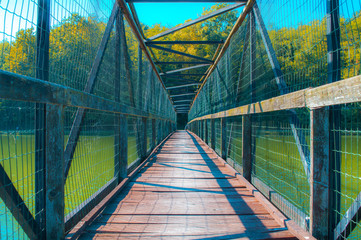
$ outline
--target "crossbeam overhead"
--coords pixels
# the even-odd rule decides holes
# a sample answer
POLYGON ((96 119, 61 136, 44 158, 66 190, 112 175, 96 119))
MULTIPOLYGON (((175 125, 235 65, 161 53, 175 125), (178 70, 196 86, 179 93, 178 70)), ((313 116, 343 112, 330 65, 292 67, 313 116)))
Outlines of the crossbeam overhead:
POLYGON ((201 84, 199 83, 193 83, 195 84, 190 84, 175 86, 165 88, 168 90, 182 88, 193 86, 198 86, 201 84))
POLYGON ((195 59, 208 62, 213 63, 213 61, 205 58, 196 56, 182 52, 170 49, 171 48, 166 48, 154 45, 152 45, 149 47, 161 50, 183 56, 195 59))
POLYGON ((173 65, 188 64, 188 65, 195 64, 211 64, 207 61, 176 61, 172 62, 155 62, 155 64, 164 65, 170 65, 175 64, 173 65))
POLYGON ((149 41, 149 40, 145 42, 147 46, 156 44, 163 45, 167 45, 184 44, 223 44, 224 42, 223 40, 219 41, 149 41))
POLYGON ((160 74, 161 76, 167 74, 171 74, 180 72, 185 71, 186 71, 199 68, 205 67, 210 65, 210 63, 206 64, 202 64, 190 67, 183 68, 170 71, 163 73, 160 74))
POLYGON ((179 100, 173 102, 176 103, 189 102, 193 100, 191 99, 187 99, 183 100, 179 100))
POLYGON ((188 93, 186 94, 182 94, 174 95, 170 95, 171 98, 183 96, 189 96, 197 94, 195 93, 188 93))
POLYGON ((235 9, 245 5, 244 3, 235 3, 237 4, 230 5, 223 8, 215 11, 211 13, 204 15, 194 20, 192 20, 183 24, 170 29, 163 32, 154 36, 149 38, 149 40, 154 40, 165 36, 185 28, 214 17, 227 12, 235 9))

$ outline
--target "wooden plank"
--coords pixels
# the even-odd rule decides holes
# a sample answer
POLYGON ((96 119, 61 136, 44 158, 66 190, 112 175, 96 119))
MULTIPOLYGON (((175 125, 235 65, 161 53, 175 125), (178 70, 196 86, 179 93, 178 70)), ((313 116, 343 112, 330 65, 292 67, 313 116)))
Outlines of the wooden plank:
POLYGON ((314 88, 307 90, 305 93, 306 104, 308 108, 312 109, 329 106, 357 102, 361 102, 361 75, 360 75, 332 83, 327 84, 314 88))
POLYGON ((328 110, 324 108, 316 109, 311 111, 311 127, 310 125, 311 133, 311 163, 310 186, 310 231, 313 236, 318 239, 327 239, 329 234, 329 221, 327 221, 329 216, 329 173, 329 157, 330 152, 329 145, 329 114, 328 110))
POLYGON ((178 51, 170 49, 170 48, 161 47, 156 45, 152 45, 149 47, 153 48, 168 52, 183 56, 199 60, 208 62, 212 63, 212 61, 208 59, 201 57, 193 55, 178 51))
POLYGON ((285 95, 280 96, 269 99, 255 103, 242 106, 223 111, 217 113, 211 114, 196 118, 190 121, 191 122, 203 119, 213 119, 225 117, 237 116, 260 113, 291 109, 296 108, 301 108, 306 107, 305 94, 307 90, 302 90, 285 95))
POLYGON ((150 41, 160 38, 175 32, 193 25, 201 22, 219 15, 227 12, 233 10, 242 6, 244 6, 244 3, 238 3, 230 5, 210 13, 202 16, 196 19, 189 21, 185 23, 172 28, 165 31, 149 38, 150 41))
POLYGON ((64 107, 60 105, 47 105, 46 114, 46 153, 45 176, 46 190, 45 194, 46 204, 45 218, 46 228, 46 239, 63 239, 65 233, 64 229, 65 225, 64 220, 64 210, 65 206, 64 199, 64 187, 65 183, 64 166, 64 107))
POLYGON ((31 239, 37 239, 41 233, 41 229, 38 224, 38 223, 34 218, 13 184, 2 165, 0 163, 0 196, 5 205, 9 210, 26 235, 31 239))

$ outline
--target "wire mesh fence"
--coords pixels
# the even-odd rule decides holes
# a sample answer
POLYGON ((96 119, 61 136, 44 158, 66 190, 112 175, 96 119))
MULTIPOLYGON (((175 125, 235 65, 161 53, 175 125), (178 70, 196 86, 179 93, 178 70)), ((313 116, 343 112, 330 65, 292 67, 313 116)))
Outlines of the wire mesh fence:
MULTIPOLYGON (((16 79, 26 76, 55 83, 57 88, 78 90, 85 94, 77 100, 79 106, 97 101, 92 110, 59 100, 63 97, 54 95, 53 102, 64 106, 64 128, 61 133, 64 139, 58 143, 64 146, 64 196, 62 200, 64 207, 65 230, 68 231, 88 212, 119 182, 120 160, 119 162, 121 145, 127 145, 127 160, 129 166, 141 157, 142 149, 151 150, 151 134, 156 134, 160 141, 173 130, 176 115, 167 94, 149 61, 139 49, 139 43, 130 26, 124 19, 117 5, 111 0, 77 1, 44 0, 34 1, 17 0, 19 1, 0 1, 0 68, 3 82, 10 73, 15 73, 16 79), (121 143, 121 133, 118 119, 123 110, 126 114, 127 128, 127 140, 121 143), (161 122, 168 121, 168 126, 152 132, 152 119, 161 122), (118 104, 122 110, 110 110, 101 104, 105 100, 118 104), (147 131, 147 137, 145 144, 141 140, 140 133, 147 131), (147 118, 146 125, 141 121, 147 118), (132 112, 129 116, 129 106, 132 112)), ((48 153, 46 137, 48 133, 46 129, 47 122, 46 109, 42 89, 34 89, 23 89, 32 92, 40 91, 36 100, 29 98, 29 102, 9 100, 0 96, 0 110, 2 117, 0 124, 0 177, 2 190, 0 195, 0 239, 27 239, 46 234, 45 189, 48 183, 44 176, 49 172, 60 175, 60 169, 46 169, 48 153)), ((40 82, 38 86, 44 86, 45 82, 40 82)))

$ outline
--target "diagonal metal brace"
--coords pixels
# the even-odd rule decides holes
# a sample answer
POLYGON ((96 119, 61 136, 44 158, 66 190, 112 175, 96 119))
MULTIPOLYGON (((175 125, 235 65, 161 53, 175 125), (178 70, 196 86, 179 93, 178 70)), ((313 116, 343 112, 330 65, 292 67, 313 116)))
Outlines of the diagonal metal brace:
MULTIPOLYGON (((282 96, 283 95, 289 93, 289 90, 283 78, 283 74, 274 49, 261 15, 256 1, 253 6, 253 10, 256 20, 259 24, 261 36, 264 43, 267 54, 274 73, 277 85, 282 96)), ((288 110, 291 114, 289 120, 291 127, 301 159, 303 164, 304 168, 308 181, 309 181, 310 177, 310 153, 306 139, 302 131, 298 130, 301 126, 299 119, 295 110, 288 110)))
POLYGON ((30 239, 37 239, 39 234, 41 234, 41 230, 38 224, 35 220, 31 213, 16 189, 13 184, 2 165, 0 163, 0 196, 3 201, 23 230, 30 239))
MULTIPOLYGON (((92 93, 95 83, 95 81, 98 75, 100 68, 101 63, 106 49, 110 35, 114 25, 116 18, 119 13, 119 7, 117 2, 113 5, 113 9, 107 25, 94 61, 85 87, 84 92, 88 93, 92 93)), ((68 140, 65 148, 64 155, 65 165, 64 174, 64 181, 66 181, 71 165, 72 161, 79 138, 80 135, 81 125, 85 115, 85 109, 79 108, 76 113, 76 115, 72 125, 68 140)))

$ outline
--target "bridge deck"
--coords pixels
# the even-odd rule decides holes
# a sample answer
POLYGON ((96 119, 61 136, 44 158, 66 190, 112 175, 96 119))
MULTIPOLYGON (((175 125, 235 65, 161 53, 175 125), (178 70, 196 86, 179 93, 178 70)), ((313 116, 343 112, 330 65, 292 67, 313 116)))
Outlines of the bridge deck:
POLYGON ((110 202, 99 217, 87 227, 79 239, 88 239, 92 238, 101 239, 160 239, 232 239, 239 238, 262 239, 274 238, 283 239, 297 239, 285 228, 280 226, 261 203, 252 195, 252 191, 246 188, 246 184, 234 176, 236 172, 225 165, 207 145, 197 138, 184 131, 178 131, 169 138, 150 161, 126 187, 123 191, 110 202))

